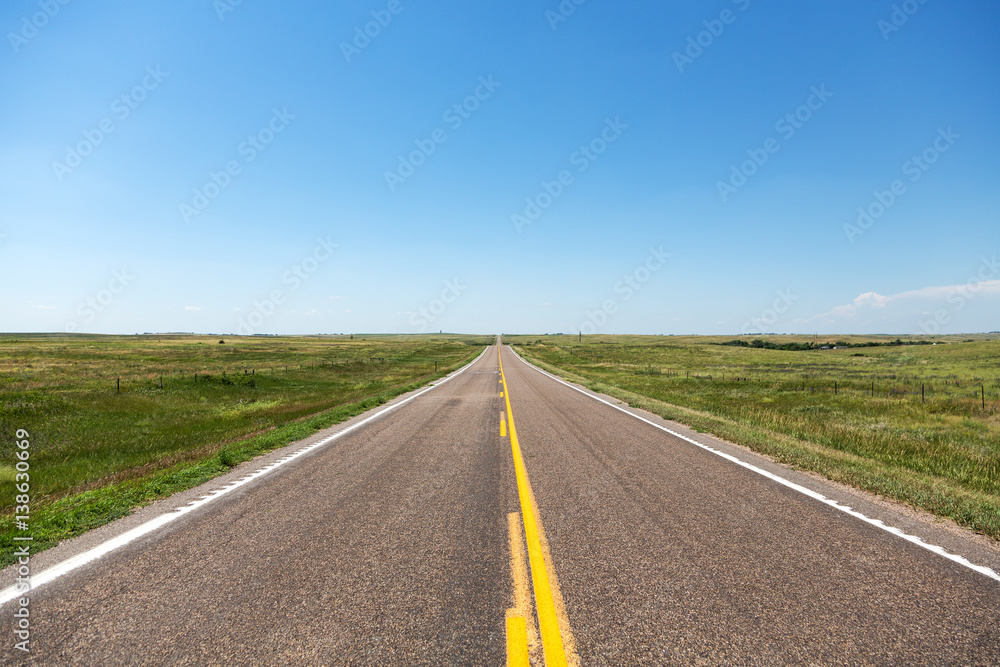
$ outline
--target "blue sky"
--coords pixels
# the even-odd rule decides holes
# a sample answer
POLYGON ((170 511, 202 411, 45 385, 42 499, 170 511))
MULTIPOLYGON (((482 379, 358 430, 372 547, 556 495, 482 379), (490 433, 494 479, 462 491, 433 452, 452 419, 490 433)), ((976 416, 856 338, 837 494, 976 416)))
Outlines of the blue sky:
POLYGON ((759 331, 818 333, 940 333, 1000 330, 1000 193, 996 156, 1000 147, 1000 6, 985 0, 821 3, 715 0, 703 2, 428 2, 380 0, 344 3, 184 0, 168 3, 13 0, 0 7, 0 202, 0 331, 321 333, 434 331, 731 334, 759 331))

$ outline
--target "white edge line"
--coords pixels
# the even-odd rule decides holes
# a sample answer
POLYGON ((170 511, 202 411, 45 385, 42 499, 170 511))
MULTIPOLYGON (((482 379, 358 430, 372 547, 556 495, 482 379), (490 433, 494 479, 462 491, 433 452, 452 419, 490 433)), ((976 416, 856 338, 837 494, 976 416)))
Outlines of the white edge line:
POLYGON ((488 348, 466 365, 414 394, 385 408, 374 414, 260 469, 234 482, 213 490, 183 506, 171 510, 90 549, 55 565, 30 578, 31 586, 26 590, 21 590, 22 584, 16 584, 0 591, 0 606, 11 601, 97 559, 150 533, 174 521, 187 513, 204 506, 296 459, 325 445, 436 388, 460 374, 481 359, 488 348))
POLYGON ((802 494, 814 499, 869 524, 996 581, 1000 582, 1000 574, 988 567, 976 565, 962 556, 950 553, 943 548, 926 542, 921 538, 904 532, 900 529, 868 516, 812 490, 742 460, 736 457, 713 448, 663 426, 603 399, 535 366, 524 359, 508 345, 508 349, 523 363, 529 367, 570 388, 633 417, 671 435, 686 441, 802 494))

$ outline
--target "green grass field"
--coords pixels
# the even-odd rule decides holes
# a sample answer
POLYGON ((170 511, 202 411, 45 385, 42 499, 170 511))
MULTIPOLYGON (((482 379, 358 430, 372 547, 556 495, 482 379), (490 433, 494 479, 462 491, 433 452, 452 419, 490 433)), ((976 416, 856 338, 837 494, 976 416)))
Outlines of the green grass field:
MULTIPOLYGON (((1000 341, 997 335, 934 337, 937 344, 855 347, 869 342, 890 343, 897 337, 859 336, 819 337, 759 336, 770 345, 844 343, 852 348, 794 351, 727 345, 734 337, 624 336, 544 336, 505 336, 524 357, 546 368, 664 416, 752 448, 785 463, 950 518, 981 533, 1000 540, 1000 341)), ((918 338, 902 338, 901 343, 919 342, 918 338)))
POLYGON ((471 360, 492 338, 463 336, 260 337, 33 335, 0 335, 0 544, 6 557, 14 533, 15 432, 21 428, 30 434, 31 529, 37 549, 129 513, 134 507, 196 485, 261 452, 281 446, 379 404, 471 360))

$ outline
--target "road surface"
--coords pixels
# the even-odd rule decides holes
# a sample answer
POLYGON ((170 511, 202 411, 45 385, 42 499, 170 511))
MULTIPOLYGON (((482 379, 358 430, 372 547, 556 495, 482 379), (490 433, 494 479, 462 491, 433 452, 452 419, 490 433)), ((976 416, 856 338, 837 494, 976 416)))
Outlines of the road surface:
MULTIPOLYGON (((2 664, 173 665, 235 664, 500 665, 527 653, 533 664, 631 665, 644 664, 997 664, 1000 660, 1000 580, 872 524, 879 519, 942 545, 979 566, 999 567, 997 551, 789 470, 702 434, 694 434, 640 411, 616 408, 529 367, 508 349, 493 346, 467 368, 434 386, 234 470, 231 474, 31 559, 35 588, 30 593, 30 654, 15 648, 17 598, 3 604, 2 664), (146 533, 39 586, 45 570, 89 551, 130 530, 146 533), (218 497, 197 501, 218 488, 218 497)), ((14 584, 16 570, 6 569, 0 587, 14 584)))

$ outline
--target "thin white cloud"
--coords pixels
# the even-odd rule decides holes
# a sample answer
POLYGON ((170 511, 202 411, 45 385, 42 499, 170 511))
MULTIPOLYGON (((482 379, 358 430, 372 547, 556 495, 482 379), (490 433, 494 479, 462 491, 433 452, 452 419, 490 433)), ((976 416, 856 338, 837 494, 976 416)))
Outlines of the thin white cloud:
POLYGON ((970 301, 1000 296, 1000 280, 992 279, 983 281, 943 286, 931 286, 889 295, 883 295, 873 291, 858 295, 851 303, 837 306, 804 322, 841 323, 876 319, 882 314, 911 315, 915 316, 924 315, 938 308, 958 310, 970 301))
POLYGON ((860 295, 854 299, 853 306, 858 307, 862 307, 869 306, 875 308, 884 308, 889 302, 891 297, 881 295, 876 292, 868 292, 860 295))

